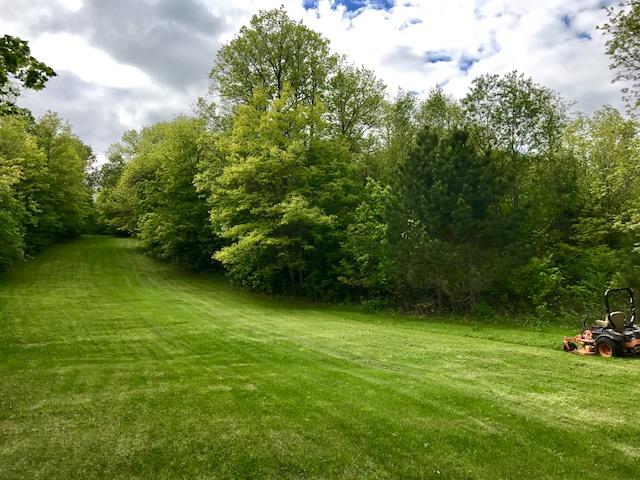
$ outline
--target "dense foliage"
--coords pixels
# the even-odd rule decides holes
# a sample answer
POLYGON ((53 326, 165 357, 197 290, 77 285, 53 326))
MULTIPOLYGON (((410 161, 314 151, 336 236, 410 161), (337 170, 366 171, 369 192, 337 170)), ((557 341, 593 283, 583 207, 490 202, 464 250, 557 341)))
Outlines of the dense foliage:
POLYGON ((57 115, 50 113, 41 118, 37 123, 27 123, 21 114, 0 116, 0 270, 5 269, 14 262, 32 254, 44 246, 75 237, 84 231, 91 208, 91 193, 86 181, 86 170, 93 160, 91 149, 85 145, 73 134, 69 125, 62 122, 57 115))
POLYGON ((130 132, 124 135, 122 143, 112 146, 108 153, 108 162, 101 167, 99 175, 100 190, 96 198, 96 206, 106 232, 111 233, 137 234, 143 247, 158 258, 189 268, 201 269, 211 266, 212 256, 221 245, 219 237, 212 229, 207 206, 196 190, 193 183, 200 155, 197 143, 204 130, 204 123, 198 119, 180 117, 171 122, 162 122, 143 129, 140 133, 130 132))

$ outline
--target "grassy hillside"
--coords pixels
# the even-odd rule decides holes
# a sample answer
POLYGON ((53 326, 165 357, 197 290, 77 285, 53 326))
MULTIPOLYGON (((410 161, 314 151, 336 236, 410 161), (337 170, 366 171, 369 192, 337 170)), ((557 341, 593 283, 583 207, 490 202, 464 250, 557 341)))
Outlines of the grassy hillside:
POLYGON ((185 274, 138 254, 133 240, 92 237, 54 248, 10 273, 0 275, 0 479, 161 478, 488 478, 637 478, 640 472, 640 423, 638 419, 640 360, 577 357, 561 352, 562 330, 535 331, 485 325, 416 320, 366 314, 352 309, 310 306, 250 295, 215 278, 185 274))

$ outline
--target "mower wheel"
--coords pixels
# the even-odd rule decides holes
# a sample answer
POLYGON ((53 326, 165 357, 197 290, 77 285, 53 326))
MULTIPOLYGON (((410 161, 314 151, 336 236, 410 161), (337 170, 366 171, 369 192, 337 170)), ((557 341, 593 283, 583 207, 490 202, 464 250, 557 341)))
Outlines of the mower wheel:
POLYGON ((615 341, 608 337, 599 337, 595 342, 595 354, 599 356, 606 357, 617 357, 621 355, 621 347, 619 343, 615 341))
POLYGON ((572 352, 577 349, 577 345, 574 342, 568 341, 563 345, 563 350, 566 352, 572 352))

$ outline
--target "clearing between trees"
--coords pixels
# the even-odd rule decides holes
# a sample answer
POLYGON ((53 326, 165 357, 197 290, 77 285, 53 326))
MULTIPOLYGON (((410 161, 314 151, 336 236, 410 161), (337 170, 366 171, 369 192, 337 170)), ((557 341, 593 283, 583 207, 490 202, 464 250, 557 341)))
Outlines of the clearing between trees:
POLYGON ((576 327, 531 330, 470 321, 410 319, 347 308, 311 305, 254 295, 228 285, 223 278, 185 273, 138 253, 135 240, 87 236, 75 242, 50 248, 39 257, 0 275, 0 478, 275 478, 581 478, 633 478, 640 470, 640 425, 637 418, 639 360, 568 356, 561 350, 562 334, 574 333, 576 327))

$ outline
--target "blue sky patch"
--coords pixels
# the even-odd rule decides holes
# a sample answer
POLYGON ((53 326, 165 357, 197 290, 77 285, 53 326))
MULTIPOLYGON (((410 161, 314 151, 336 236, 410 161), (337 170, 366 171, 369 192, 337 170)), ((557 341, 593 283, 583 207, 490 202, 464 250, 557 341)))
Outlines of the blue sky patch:
MULTIPOLYGON (((573 26, 573 17, 567 14, 560 16, 560 20, 564 26, 568 29, 576 31, 572 28, 573 26)), ((586 31, 580 31, 575 34, 575 38, 587 40, 592 40, 592 36, 586 31)))
POLYGON ((449 62, 454 59, 448 54, 444 52, 440 51, 429 51, 424 54, 424 59, 426 63, 432 63, 449 62))
POLYGON ((465 73, 467 73, 475 63, 477 63, 478 59, 468 56, 463 55, 459 60, 458 63, 458 68, 465 73))
MULTIPOLYGON (((391 10, 396 4, 396 0, 333 0, 331 7, 334 11, 340 6, 344 7, 347 13, 353 13, 368 8, 375 10, 391 10)), ((303 7, 308 10, 317 9, 319 0, 302 0, 303 7)))

